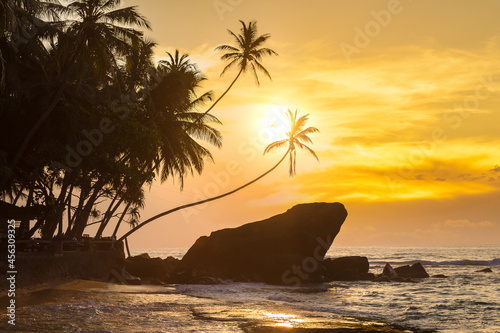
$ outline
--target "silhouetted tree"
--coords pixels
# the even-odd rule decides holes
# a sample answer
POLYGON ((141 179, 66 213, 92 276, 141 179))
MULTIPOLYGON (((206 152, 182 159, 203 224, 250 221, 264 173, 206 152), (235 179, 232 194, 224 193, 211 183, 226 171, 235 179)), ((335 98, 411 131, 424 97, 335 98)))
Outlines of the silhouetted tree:
POLYGON ((228 32, 235 38, 236 46, 226 44, 218 46, 215 50, 228 52, 221 56, 221 60, 229 62, 221 72, 221 76, 236 64, 239 70, 235 78, 224 92, 210 107, 204 114, 210 112, 219 101, 223 98, 236 82, 242 73, 250 70, 254 75, 257 85, 260 85, 257 72, 260 71, 271 79, 270 75, 266 68, 261 63, 263 56, 268 55, 279 55, 271 49, 261 46, 270 38, 270 34, 265 34, 258 37, 257 28, 257 23, 254 21, 249 22, 247 26, 244 21, 239 20, 242 25, 240 29, 241 33, 237 35, 229 29, 228 32))
POLYGON ((297 118, 297 111, 293 112, 288 110, 286 114, 290 121, 290 131, 286 133, 287 137, 286 139, 275 142, 272 143, 265 148, 264 153, 265 154, 284 147, 287 146, 287 150, 283 157, 270 169, 261 175, 249 182, 233 190, 214 197, 188 204, 179 206, 156 215, 139 224, 123 235, 120 239, 121 240, 127 237, 145 225, 159 218, 177 211, 209 202, 223 198, 239 191, 258 181, 277 168, 285 159, 289 154, 290 158, 289 171, 289 176, 292 177, 296 174, 296 148, 304 149, 314 156, 317 160, 318 158, 314 151, 303 142, 312 143, 312 141, 309 137, 309 135, 320 131, 314 127, 305 127, 307 123, 309 114, 297 118))

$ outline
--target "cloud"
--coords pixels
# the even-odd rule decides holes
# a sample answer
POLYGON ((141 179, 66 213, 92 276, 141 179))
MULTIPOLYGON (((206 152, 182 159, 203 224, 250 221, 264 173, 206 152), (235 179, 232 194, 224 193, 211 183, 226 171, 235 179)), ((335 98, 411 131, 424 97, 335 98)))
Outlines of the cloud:
POLYGON ((433 224, 432 232, 442 232, 446 230, 453 229, 469 230, 476 229, 491 229, 495 227, 494 223, 488 220, 481 221, 477 222, 473 222, 468 219, 447 219, 446 221, 433 224))
POLYGON ((470 228, 475 226, 473 223, 466 219, 461 219, 459 220, 446 220, 444 223, 444 227, 461 228, 470 228))

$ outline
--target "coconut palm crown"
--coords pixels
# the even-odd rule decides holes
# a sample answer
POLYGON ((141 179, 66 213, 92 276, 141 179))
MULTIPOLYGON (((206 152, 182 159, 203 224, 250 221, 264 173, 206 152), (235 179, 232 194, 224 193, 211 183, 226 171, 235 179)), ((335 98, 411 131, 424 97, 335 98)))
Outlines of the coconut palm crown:
POLYGON ((270 75, 266 68, 261 63, 262 59, 264 55, 279 55, 270 48, 260 47, 270 38, 270 34, 265 34, 257 37, 257 25, 255 21, 249 22, 247 26, 244 21, 240 21, 242 25, 241 33, 237 35, 229 29, 228 32, 235 38, 236 46, 228 45, 226 44, 218 46, 215 50, 228 52, 221 56, 221 60, 225 61, 229 61, 221 73, 221 76, 232 67, 237 64, 240 70, 239 71, 238 76, 250 69, 254 76, 257 84, 260 85, 260 83, 257 72, 258 70, 262 72, 271 79, 270 75))
POLYGON ((312 127, 305 128, 308 121, 309 114, 297 118, 297 109, 294 113, 289 109, 286 114, 290 122, 290 131, 286 133, 287 138, 270 144, 265 148, 264 153, 265 154, 284 147, 288 145, 288 151, 290 160, 289 163, 289 174, 292 178, 296 173, 296 148, 305 149, 319 161, 319 159, 314 151, 303 142, 312 143, 312 141, 309 137, 308 134, 319 132, 318 128, 312 127))
POLYGON ((224 44, 216 47, 215 51, 226 51, 228 52, 221 56, 221 60, 229 62, 221 72, 221 76, 233 66, 238 64, 239 68, 239 72, 225 91, 221 95, 204 113, 204 115, 210 112, 215 106, 228 92, 243 73, 250 69, 254 75, 257 85, 261 85, 256 71, 261 71, 271 79, 270 75, 266 68, 261 63, 263 56, 268 55, 279 55, 271 49, 261 46, 270 38, 270 34, 265 34, 257 37, 257 25, 255 21, 249 22, 248 25, 240 20, 242 25, 241 34, 237 35, 229 29, 228 32, 236 39, 236 46, 224 44))
POLYGON ((274 142, 267 146, 263 154, 279 149, 288 145, 288 149, 281 159, 270 169, 256 178, 233 190, 216 196, 199 201, 179 206, 163 212, 152 217, 137 225, 132 229, 123 235, 119 240, 125 239, 130 235, 147 224, 155 220, 180 210, 199 205, 223 198, 239 191, 258 181, 276 169, 285 159, 288 154, 290 154, 289 176, 295 176, 296 156, 296 148, 305 149, 317 159, 319 160, 315 152, 304 143, 312 143, 312 141, 309 137, 308 134, 319 132, 318 128, 312 127, 305 128, 308 118, 308 114, 298 118, 297 111, 293 112, 288 109, 287 116, 290 121, 290 130, 287 134, 287 139, 274 142))

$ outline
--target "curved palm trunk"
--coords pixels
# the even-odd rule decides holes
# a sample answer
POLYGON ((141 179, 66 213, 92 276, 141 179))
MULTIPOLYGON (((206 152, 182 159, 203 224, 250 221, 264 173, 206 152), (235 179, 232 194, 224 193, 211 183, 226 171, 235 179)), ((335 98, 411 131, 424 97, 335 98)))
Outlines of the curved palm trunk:
POLYGON ((120 237, 118 241, 120 241, 124 239, 142 227, 151 222, 159 218, 177 211, 209 202, 225 197, 239 191, 248 186, 256 182, 271 172, 279 166, 290 152, 289 148, 279 162, 266 172, 253 180, 233 190, 217 196, 196 202, 180 206, 161 213, 154 216, 141 223, 129 231, 124 235, 120 237))
POLYGON ((197 123, 199 121, 208 113, 212 110, 215 106, 227 93, 232 87, 238 79, 242 73, 244 69, 240 69, 240 70, 235 78, 223 94, 211 105, 209 109, 199 116, 195 123, 193 123, 193 125, 197 123))

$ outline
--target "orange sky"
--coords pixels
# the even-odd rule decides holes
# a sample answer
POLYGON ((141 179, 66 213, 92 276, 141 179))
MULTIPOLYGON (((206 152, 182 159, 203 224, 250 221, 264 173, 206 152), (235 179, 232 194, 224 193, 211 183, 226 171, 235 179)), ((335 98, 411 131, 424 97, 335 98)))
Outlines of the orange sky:
POLYGON ((146 34, 157 42, 156 57, 160 59, 177 48, 191 55, 208 78, 203 87, 219 96, 237 74, 233 70, 219 78, 223 65, 214 49, 219 44, 234 43, 226 28, 237 32, 241 26, 238 20, 257 20, 260 35, 269 32, 272 36, 267 46, 278 52, 280 57, 266 58, 263 62, 273 77, 273 82, 261 75, 261 86, 257 88, 251 75, 243 76, 212 113, 223 122, 224 147, 220 150, 213 148, 216 163, 208 163, 203 175, 188 178, 183 192, 172 182, 154 184, 147 196, 146 209, 141 213, 144 219, 180 204, 228 191, 261 174, 275 164, 284 152, 262 156, 264 147, 282 135, 280 115, 288 108, 310 115, 310 126, 318 127, 322 133, 311 135, 320 163, 303 151, 298 153, 297 177, 288 178, 286 163, 258 183, 225 199, 162 218, 145 227, 130 238, 131 247, 188 247, 200 236, 221 228, 236 226, 280 213, 298 203, 319 201, 342 202, 350 213, 336 241, 335 245, 398 245, 499 244, 500 226, 500 26, 498 19, 500 2, 495 1, 294 1, 220 0, 213 1, 129 0, 124 5, 139 5, 139 11, 152 22, 153 31, 146 34))

